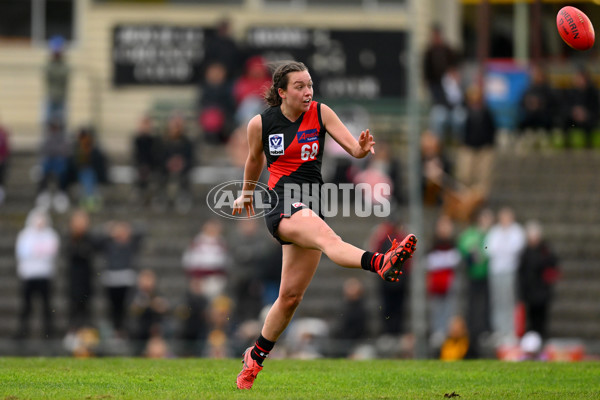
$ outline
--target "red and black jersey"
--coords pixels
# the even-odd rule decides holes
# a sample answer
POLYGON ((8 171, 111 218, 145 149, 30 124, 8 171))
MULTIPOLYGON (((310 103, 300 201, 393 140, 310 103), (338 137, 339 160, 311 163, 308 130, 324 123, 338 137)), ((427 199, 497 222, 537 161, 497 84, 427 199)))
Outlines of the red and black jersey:
POLYGON ((321 104, 313 101, 308 111, 302 114, 297 121, 292 122, 283 115, 279 106, 269 108, 261 114, 262 122, 262 131, 263 149, 266 156, 268 169, 270 173, 268 184, 269 188, 283 194, 283 185, 288 182, 297 184, 310 183, 322 184, 321 166, 326 132, 321 117, 321 104))

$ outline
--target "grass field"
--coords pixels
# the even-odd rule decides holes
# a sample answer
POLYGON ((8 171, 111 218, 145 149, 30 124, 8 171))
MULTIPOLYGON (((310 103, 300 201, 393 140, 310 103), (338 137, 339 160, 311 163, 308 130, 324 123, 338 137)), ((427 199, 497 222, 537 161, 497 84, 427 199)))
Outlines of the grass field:
POLYGON ((238 391, 235 387, 235 378, 241 365, 239 360, 180 359, 176 360, 114 359, 107 358, 83 360, 59 358, 0 358, 0 400, 47 399, 154 399, 348 399, 553 399, 600 399, 600 362, 560 363, 477 361, 446 363, 435 361, 396 361, 388 360, 366 361, 331 360, 302 361, 284 360, 268 360, 251 391, 238 391))

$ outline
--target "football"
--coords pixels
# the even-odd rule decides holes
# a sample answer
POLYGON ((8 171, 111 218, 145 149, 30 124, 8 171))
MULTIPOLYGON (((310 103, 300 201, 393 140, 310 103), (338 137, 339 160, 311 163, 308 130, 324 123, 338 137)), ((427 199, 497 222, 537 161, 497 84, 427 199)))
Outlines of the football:
POLYGON ((590 49, 594 45, 595 37, 594 29, 588 16, 578 9, 571 6, 565 6, 558 11, 557 18, 557 25, 558 31, 562 39, 571 47, 581 51, 590 49))

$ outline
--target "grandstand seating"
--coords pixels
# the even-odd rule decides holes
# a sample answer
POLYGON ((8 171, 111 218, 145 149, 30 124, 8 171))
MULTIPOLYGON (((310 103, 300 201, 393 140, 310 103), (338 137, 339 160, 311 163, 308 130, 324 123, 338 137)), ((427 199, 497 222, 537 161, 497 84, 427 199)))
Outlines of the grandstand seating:
MULTIPOLYGON (((499 154, 495 170, 491 202, 494 209, 505 204, 514 207, 520 222, 533 217, 543 223, 548 237, 561 258, 562 280, 557 284, 556 298, 552 308, 550 332, 552 336, 583 338, 593 349, 600 340, 600 321, 597 307, 600 290, 600 213, 600 193, 597 189, 599 182, 600 154, 583 150, 549 153, 531 153, 525 157, 508 154, 499 154)), ((130 200, 130 184, 123 181, 112 185, 109 190, 104 190, 105 201, 103 209, 92 217, 97 225, 109 220, 123 218, 145 227, 146 237, 139 263, 139 268, 150 268, 158 272, 160 289, 174 305, 184 299, 185 281, 180 262, 182 253, 189 240, 195 235, 202 222, 211 215, 203 198, 211 183, 200 179, 194 186, 195 203, 189 214, 181 215, 171 211, 158 212, 140 207, 130 200)), ((0 330, 0 341, 10 338, 16 329, 20 301, 18 281, 15 274, 14 245, 15 238, 34 202, 35 184, 31 176, 32 167, 38 162, 34 153, 19 152, 13 155, 8 180, 8 199, 0 208, 0 330)), ((357 271, 339 269, 324 256, 321 265, 297 314, 321 317, 330 320, 335 317, 341 303, 343 278, 357 275, 357 271)), ((353 244, 364 246, 368 234, 377 221, 369 218, 331 218, 329 221, 336 232, 353 244)), ((57 273, 54 295, 54 306, 57 328, 65 330, 67 310, 64 265, 61 259, 57 273)), ((370 309, 377 309, 379 300, 377 294, 377 276, 360 277, 366 285, 370 309)), ((99 320, 105 317, 105 300, 98 281, 94 301, 94 314, 99 320)), ((61 232, 65 232, 68 218, 64 215, 53 214, 54 225, 61 232)), ((235 221, 224 220, 226 231, 235 229, 235 221)), ((221 156, 211 148, 209 157, 216 160, 221 156)), ((10 353, 10 347, 0 345, 0 353, 10 353)), ((112 165, 127 164, 127 160, 115 161, 112 165)), ((198 176, 211 176, 210 171, 200 172, 198 176)), ((203 158, 208 164, 211 158, 203 158)))

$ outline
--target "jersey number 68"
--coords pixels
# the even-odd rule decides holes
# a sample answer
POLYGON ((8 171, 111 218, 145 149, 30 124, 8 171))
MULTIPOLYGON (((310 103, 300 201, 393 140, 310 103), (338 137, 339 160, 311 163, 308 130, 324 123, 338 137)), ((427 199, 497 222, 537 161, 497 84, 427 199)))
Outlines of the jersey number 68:
POLYGON ((301 149, 301 159, 304 160, 315 159, 317 154, 318 154, 319 148, 319 143, 315 141, 312 145, 312 152, 311 149, 311 145, 307 144, 303 145, 301 149))

